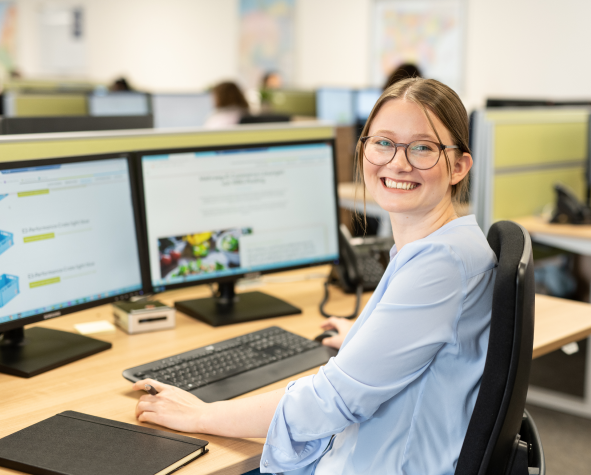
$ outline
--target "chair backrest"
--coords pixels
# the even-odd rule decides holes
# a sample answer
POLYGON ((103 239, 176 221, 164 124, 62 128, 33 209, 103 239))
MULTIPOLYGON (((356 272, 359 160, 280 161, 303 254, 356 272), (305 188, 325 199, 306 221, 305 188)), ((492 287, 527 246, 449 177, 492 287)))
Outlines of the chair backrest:
POLYGON ((527 392, 532 357, 534 325, 534 282, 532 250, 530 236, 524 228, 510 221, 501 221, 492 225, 488 234, 488 242, 499 259, 493 293, 492 314, 488 350, 480 389, 455 471, 455 475, 501 475, 507 472, 517 445, 527 392))

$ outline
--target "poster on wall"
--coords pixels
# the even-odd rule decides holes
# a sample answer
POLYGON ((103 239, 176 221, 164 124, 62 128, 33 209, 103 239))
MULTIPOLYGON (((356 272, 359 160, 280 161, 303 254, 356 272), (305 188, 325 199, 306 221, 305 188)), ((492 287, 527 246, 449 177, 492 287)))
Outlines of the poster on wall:
POLYGON ((17 12, 16 1, 0 1, 0 66, 8 72, 12 72, 16 71, 16 46, 17 12))
POLYGON ((281 75, 284 84, 289 84, 293 76, 294 60, 294 8, 295 0, 240 0, 239 70, 241 83, 248 87, 258 87, 264 75, 269 72, 277 72, 281 75))
POLYGON ((45 5, 39 11, 38 21, 39 31, 39 42, 40 63, 43 73, 54 76, 83 76, 86 71, 86 47, 84 21, 84 10, 82 6, 55 5, 45 5))
POLYGON ((404 63, 412 63, 418 65, 424 76, 436 79, 448 85, 458 92, 462 92, 463 82, 464 33, 464 0, 375 0, 373 20, 374 24, 373 53, 371 77, 375 85, 382 86, 389 75, 396 67, 404 63))

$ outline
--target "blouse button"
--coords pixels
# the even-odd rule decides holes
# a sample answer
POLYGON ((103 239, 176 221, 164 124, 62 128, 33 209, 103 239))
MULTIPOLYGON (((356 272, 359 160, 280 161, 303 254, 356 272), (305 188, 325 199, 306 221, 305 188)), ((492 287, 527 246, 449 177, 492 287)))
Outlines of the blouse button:
POLYGON ((269 462, 270 461, 266 460, 264 462, 264 467, 268 467, 269 466, 269 462))

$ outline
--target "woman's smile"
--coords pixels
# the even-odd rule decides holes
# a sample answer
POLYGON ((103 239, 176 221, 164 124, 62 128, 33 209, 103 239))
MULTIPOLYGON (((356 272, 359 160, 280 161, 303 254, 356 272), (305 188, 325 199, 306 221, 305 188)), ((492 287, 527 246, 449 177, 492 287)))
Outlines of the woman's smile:
POLYGON ((420 186, 420 183, 413 182, 409 181, 405 181, 397 180, 385 177, 382 177, 381 180, 385 187, 391 190, 411 191, 415 189, 420 186))

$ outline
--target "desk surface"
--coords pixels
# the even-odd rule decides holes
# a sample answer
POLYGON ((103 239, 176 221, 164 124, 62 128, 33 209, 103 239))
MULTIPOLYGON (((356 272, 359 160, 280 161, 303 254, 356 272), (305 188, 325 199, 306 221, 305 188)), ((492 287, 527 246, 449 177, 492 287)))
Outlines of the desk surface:
POLYGON ((522 225, 531 234, 535 234, 537 233, 570 238, 585 239, 591 240, 591 225, 552 224, 547 222, 546 220, 538 216, 525 216, 511 220, 522 225))
MULTIPOLYGON (((2 398, 0 405, 0 438, 65 410, 72 410, 135 424, 134 409, 141 392, 131 391, 131 384, 120 375, 124 369, 263 328, 273 324, 310 338, 320 333, 319 326, 324 320, 317 311, 323 293, 322 282, 329 269, 327 266, 267 276, 263 291, 284 299, 302 308, 304 314, 215 328, 177 313, 177 328, 159 332, 129 335, 118 329, 113 333, 98 334, 97 338, 112 342, 112 349, 67 365, 27 380, 0 373, 0 391, 2 398)), ((534 357, 550 352, 571 341, 575 341, 591 334, 591 305, 542 296, 536 296, 536 330, 534 342, 534 357)), ((178 474, 241 474, 258 466, 264 439, 233 439, 200 434, 194 434, 209 441, 210 453, 180 470, 178 474)), ((110 306, 104 306, 45 322, 43 326, 74 332, 73 324, 107 319, 112 322, 110 306)), ((328 311, 340 314, 349 313, 354 303, 354 296, 344 294, 337 289, 331 289, 331 299, 328 311)), ((159 299, 170 304, 176 300, 210 295, 209 288, 202 286, 165 293, 159 299)), ((285 386, 293 377, 256 391, 250 395, 285 386)), ((15 474, 21 472, 0 468, 0 474, 15 474)), ((365 293, 364 304, 371 294, 365 293)), ((309 371, 301 375, 314 373, 309 371)))

